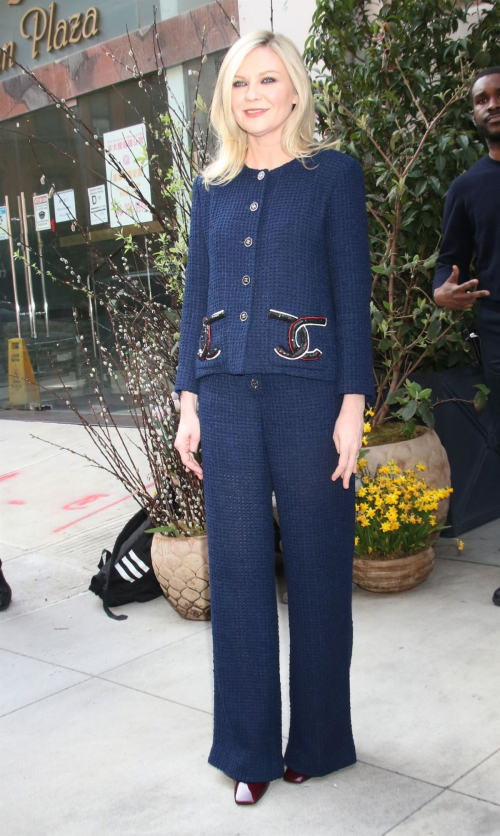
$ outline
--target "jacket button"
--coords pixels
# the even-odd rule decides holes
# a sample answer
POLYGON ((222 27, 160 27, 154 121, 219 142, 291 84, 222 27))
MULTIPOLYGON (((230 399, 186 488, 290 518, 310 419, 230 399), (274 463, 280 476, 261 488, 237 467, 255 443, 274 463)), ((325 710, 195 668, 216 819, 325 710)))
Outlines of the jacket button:
POLYGON ((248 275, 244 275, 242 278, 242 282, 244 285, 248 285, 249 284, 251 280, 249 276, 248 275))
POLYGON ((240 313, 240 320, 242 321, 246 321, 248 318, 248 313, 245 311, 244 311, 240 313))
POLYGON ((256 211, 258 208, 259 203, 255 201, 250 204, 250 211, 256 211))
POLYGON ((250 247, 251 246, 253 242, 251 237, 247 237, 246 239, 245 237, 244 243, 246 247, 250 247))
POLYGON ((259 171, 257 178, 258 180, 262 180, 265 176, 265 172, 263 171, 259 171))
POLYGON ((255 389, 258 387, 258 381, 256 379, 252 379, 251 382, 252 387, 255 389))

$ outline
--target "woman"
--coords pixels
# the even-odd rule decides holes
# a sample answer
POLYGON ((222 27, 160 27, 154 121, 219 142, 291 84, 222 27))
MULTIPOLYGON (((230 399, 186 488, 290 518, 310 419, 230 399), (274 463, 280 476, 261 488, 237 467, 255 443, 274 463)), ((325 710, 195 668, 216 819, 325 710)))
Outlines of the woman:
POLYGON ((284 36, 258 30, 239 39, 229 50, 219 71, 210 117, 220 143, 215 160, 194 180, 189 250, 175 391, 180 392, 181 414, 175 445, 186 468, 204 480, 211 594, 214 676, 214 738, 208 761, 234 779, 235 803, 255 803, 277 777, 296 783, 346 767, 357 760, 351 729, 349 675, 352 647, 351 597, 354 532, 354 477, 363 430, 365 397, 374 395, 369 306, 371 281, 362 171, 357 161, 313 140, 314 108, 307 71, 293 42, 284 36), (290 640, 290 730, 283 758, 272 491, 277 499, 288 593, 290 640), (194 457, 201 437, 203 466, 194 457))

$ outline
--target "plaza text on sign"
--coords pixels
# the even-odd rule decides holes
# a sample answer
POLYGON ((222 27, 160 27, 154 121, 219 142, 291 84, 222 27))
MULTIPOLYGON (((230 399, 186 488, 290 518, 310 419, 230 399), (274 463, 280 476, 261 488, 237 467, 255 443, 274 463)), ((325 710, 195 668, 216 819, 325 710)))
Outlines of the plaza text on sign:
MULTIPOLYGON (((32 40, 32 59, 38 58, 43 45, 46 52, 50 53, 54 50, 58 51, 69 45, 78 43, 83 39, 88 39, 98 33, 99 13, 95 6, 88 8, 86 12, 80 12, 70 15, 67 19, 59 16, 56 2, 50 2, 48 9, 38 6, 33 6, 26 11, 20 22, 20 33, 23 38, 32 40)), ((11 61, 15 59, 15 42, 11 41, 3 45, 4 53, 0 61, 0 72, 12 66, 11 61)), ((24 0, 9 0, 9 5, 17 5, 24 0)))

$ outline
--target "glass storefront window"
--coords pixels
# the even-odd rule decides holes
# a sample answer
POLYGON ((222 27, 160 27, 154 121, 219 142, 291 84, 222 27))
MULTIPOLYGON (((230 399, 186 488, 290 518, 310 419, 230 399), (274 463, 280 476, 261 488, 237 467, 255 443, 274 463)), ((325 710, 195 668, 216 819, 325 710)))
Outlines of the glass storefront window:
MULTIPOLYGON (((92 293, 114 281, 113 274, 123 269, 123 258, 152 297, 167 304, 169 300, 151 268, 144 263, 135 264, 116 235, 121 230, 112 225, 104 155, 94 147, 109 133, 155 122, 155 115, 166 112, 164 78, 152 73, 146 88, 133 79, 110 88, 101 89, 66 103, 85 128, 78 132, 62 108, 51 106, 0 123, 0 407, 19 406, 9 385, 9 342, 21 336, 40 392, 40 402, 54 409, 66 408, 65 385, 70 389, 72 401, 85 406, 95 390, 79 343, 82 336, 112 408, 122 408, 114 379, 101 365, 98 342, 111 350, 115 341, 105 307, 96 305, 92 293), (10 210, 13 249, 23 255, 23 229, 31 261, 31 270, 20 258, 13 261, 8 237, 1 234, 2 206, 7 203, 10 210), (101 200, 105 191, 106 217, 91 216, 91 193, 101 200), (74 288, 74 280, 69 280, 71 271, 80 277, 79 289, 74 288), (75 214, 78 224, 74 225, 71 214, 75 214), (53 185, 57 195, 49 194, 53 185)), ((217 76, 226 50, 208 55, 202 66, 198 57, 182 66, 184 101, 175 101, 174 108, 178 112, 179 105, 190 122, 197 90, 209 107, 217 76)), ((171 154, 154 131, 147 130, 148 160, 164 172, 172 166, 171 154)), ((151 176, 151 203, 163 215, 173 209, 161 198, 158 177, 151 176)), ((197 137, 206 137, 208 116, 200 111, 196 114, 197 137)), ((144 229, 132 223, 123 229, 145 247, 144 229)), ((161 232, 160 222, 154 220, 145 226, 149 233, 161 232)), ((26 392, 26 404, 33 400, 33 388, 26 392)))
MULTIPOLYGON (((104 308, 95 306, 87 291, 93 292, 96 282, 110 282, 109 260, 122 267, 123 248, 109 222, 91 225, 88 189, 106 183, 104 156, 85 143, 61 109, 52 106, 0 124, 0 206, 9 201, 14 250, 18 250, 21 242, 23 211, 32 267, 28 269, 22 260, 16 260, 12 269, 9 239, 0 234, 0 406, 13 405, 8 373, 8 342, 18 337, 15 291, 19 307, 20 335, 25 342, 30 363, 39 386, 41 402, 56 409, 65 405, 62 379, 76 402, 86 403, 93 390, 77 334, 82 336, 88 351, 95 353, 96 369, 100 368, 96 340, 108 345, 111 339, 110 326, 104 308), (72 204, 77 220, 92 240, 91 248, 72 221, 56 215, 54 197, 49 198, 50 225, 48 229, 36 232, 33 197, 49 193, 51 184, 72 204), (75 290, 67 278, 70 268, 80 277, 82 290, 75 290)), ((72 111, 100 139, 106 132, 152 121, 154 107, 163 110, 158 78, 153 75, 148 95, 134 79, 111 89, 101 90, 83 97, 71 104, 72 111)), ((148 133, 148 156, 156 155, 164 171, 171 164, 168 151, 148 133)), ((145 233, 133 225, 124 232, 140 235, 143 243, 145 233)), ((112 388, 111 377, 102 375, 102 385, 112 388)), ((154 276, 145 275, 142 279, 154 287, 154 276)), ((147 226, 151 232, 160 227, 153 222, 147 226)), ((156 206, 160 196, 153 193, 152 201, 156 206)))

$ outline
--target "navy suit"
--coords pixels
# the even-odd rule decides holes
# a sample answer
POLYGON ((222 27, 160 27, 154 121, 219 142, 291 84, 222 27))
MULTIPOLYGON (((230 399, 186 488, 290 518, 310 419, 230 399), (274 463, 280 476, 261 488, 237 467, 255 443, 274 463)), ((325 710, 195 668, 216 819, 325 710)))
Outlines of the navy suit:
POLYGON ((244 168, 231 183, 206 190, 198 177, 195 184, 176 391, 186 389, 198 393, 209 555, 214 669, 214 736, 208 762, 239 781, 268 781, 282 776, 284 764, 305 775, 322 776, 357 761, 351 727, 349 677, 353 636, 351 601, 354 530, 354 478, 347 489, 330 478, 339 461, 331 435, 346 392, 373 395, 369 302, 371 282, 362 172, 355 160, 334 151, 322 151, 307 162, 308 172, 297 159, 274 170, 244 168), (273 489, 277 500, 288 594, 290 635, 290 730, 282 730, 272 504, 273 489), (282 754, 282 731, 289 736, 286 751, 282 754))

